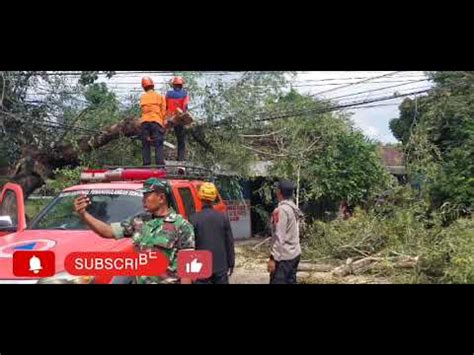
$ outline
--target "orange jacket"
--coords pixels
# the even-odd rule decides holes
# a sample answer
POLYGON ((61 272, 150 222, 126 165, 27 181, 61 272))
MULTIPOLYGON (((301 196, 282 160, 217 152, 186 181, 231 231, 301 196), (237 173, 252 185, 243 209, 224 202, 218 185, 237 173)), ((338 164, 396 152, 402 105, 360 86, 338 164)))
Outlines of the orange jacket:
POLYGON ((142 113, 141 122, 156 122, 165 127, 166 102, 164 97, 158 93, 153 90, 150 90, 142 95, 140 102, 142 113))

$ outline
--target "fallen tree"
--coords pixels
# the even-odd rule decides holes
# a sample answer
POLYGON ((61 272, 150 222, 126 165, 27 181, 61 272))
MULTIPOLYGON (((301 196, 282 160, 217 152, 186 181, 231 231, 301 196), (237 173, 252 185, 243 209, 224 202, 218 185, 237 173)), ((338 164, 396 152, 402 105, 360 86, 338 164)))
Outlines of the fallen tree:
MULTIPOLYGON (((59 143, 50 148, 45 148, 41 149, 33 145, 25 146, 22 151, 21 157, 17 163, 11 175, 11 181, 20 185, 23 189, 25 199, 34 191, 45 183, 47 179, 53 178, 55 169, 67 167, 73 168, 81 165, 80 156, 105 146, 115 140, 121 137, 126 137, 131 138, 139 136, 140 132, 140 126, 139 119, 131 117, 105 128, 101 132, 91 136, 82 138, 73 143, 59 143)), ((205 139, 202 127, 196 126, 188 130, 188 134, 207 151, 212 152, 212 146, 205 139)))
POLYGON ((298 273, 299 271, 306 272, 329 272, 333 270, 334 266, 327 264, 318 264, 304 263, 300 263, 298 266, 298 273))
POLYGON ((360 259, 355 261, 351 258, 347 259, 345 264, 335 268, 332 272, 333 275, 339 277, 343 277, 351 274, 356 275, 361 274, 377 267, 381 265, 396 268, 414 268, 418 264, 419 260, 418 256, 414 257, 410 256, 398 256, 394 257, 368 257, 360 259))
POLYGON ((54 177, 54 170, 58 168, 69 167, 73 168, 80 165, 80 155, 102 147, 121 136, 128 137, 136 136, 139 132, 138 120, 134 118, 128 118, 103 130, 99 133, 88 138, 82 138, 74 143, 65 143, 61 142, 51 147, 40 149, 36 146, 32 145, 23 147, 21 157, 17 163, 10 179, 22 187, 26 198, 35 190, 43 185, 46 180, 54 177))

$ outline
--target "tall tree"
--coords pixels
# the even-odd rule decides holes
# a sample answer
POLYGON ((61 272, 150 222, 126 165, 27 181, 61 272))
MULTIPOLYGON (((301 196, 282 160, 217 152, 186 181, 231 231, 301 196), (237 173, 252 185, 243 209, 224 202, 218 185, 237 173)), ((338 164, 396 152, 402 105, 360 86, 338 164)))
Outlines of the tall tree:
MULTIPOLYGON (((77 166, 84 162, 84 157, 121 139, 135 137, 139 134, 137 97, 131 101, 130 106, 122 110, 117 108, 118 102, 105 86, 94 83, 98 76, 98 72, 84 72, 78 81, 68 80, 68 77, 42 72, 2 72, 1 92, 2 104, 0 115, 0 125, 2 137, 9 140, 11 151, 10 161, 15 167, 12 174, 12 179, 22 185, 26 196, 39 187, 49 178, 53 177, 57 168, 77 166)), ((198 73, 184 73, 195 105, 195 115, 202 118, 197 126, 189 130, 191 141, 190 159, 210 165, 217 161, 223 166, 243 171, 248 161, 248 154, 242 154, 241 150, 233 149, 240 135, 235 134, 253 121, 254 113, 279 92, 286 79, 285 72, 236 74, 236 79, 229 83, 223 80, 209 82, 198 73)))
POLYGON ((274 163, 273 173, 278 176, 285 176, 301 183, 306 187, 301 197, 303 201, 316 199, 347 200, 351 203, 356 204, 366 201, 388 187, 393 181, 383 166, 377 150, 377 144, 366 138, 360 131, 355 128, 347 115, 330 112, 330 103, 303 96, 292 90, 291 92, 274 105, 274 109, 280 107, 287 113, 289 107, 299 107, 300 112, 308 112, 295 117, 290 117, 272 122, 271 129, 274 133, 272 137, 274 142, 273 147, 266 154, 274 163))
POLYGON ((434 72, 429 74, 435 85, 428 95, 414 100, 405 100, 400 107, 400 117, 391 121, 391 129, 395 136, 403 142, 412 179, 419 184, 430 200, 433 207, 437 208, 447 203, 455 206, 457 210, 463 213, 471 213, 474 203, 474 72, 456 71, 454 72, 434 72))

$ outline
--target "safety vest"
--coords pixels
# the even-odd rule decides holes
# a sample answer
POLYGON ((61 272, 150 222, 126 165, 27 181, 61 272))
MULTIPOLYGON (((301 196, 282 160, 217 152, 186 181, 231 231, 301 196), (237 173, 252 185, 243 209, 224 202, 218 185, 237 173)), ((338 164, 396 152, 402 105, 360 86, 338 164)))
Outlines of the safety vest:
POLYGON ((162 95, 151 90, 142 95, 140 102, 142 113, 141 122, 156 122, 163 126, 164 126, 165 117, 166 109, 166 104, 165 100, 162 95))
POLYGON ((177 108, 180 108, 183 112, 187 111, 187 106, 189 102, 189 97, 185 89, 181 89, 179 90, 171 90, 167 92, 166 96, 167 114, 171 116, 175 114, 177 108))

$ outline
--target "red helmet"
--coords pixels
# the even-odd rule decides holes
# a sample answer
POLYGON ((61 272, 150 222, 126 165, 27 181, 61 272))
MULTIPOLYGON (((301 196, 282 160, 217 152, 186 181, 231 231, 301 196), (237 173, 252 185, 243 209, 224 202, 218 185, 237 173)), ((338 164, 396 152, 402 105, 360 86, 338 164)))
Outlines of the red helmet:
POLYGON ((147 77, 143 77, 141 83, 143 88, 145 89, 149 87, 154 87, 154 83, 152 79, 151 78, 146 76, 147 77))
POLYGON ((173 84, 171 85, 184 85, 185 81, 184 80, 181 76, 177 76, 173 78, 171 83, 173 84))

